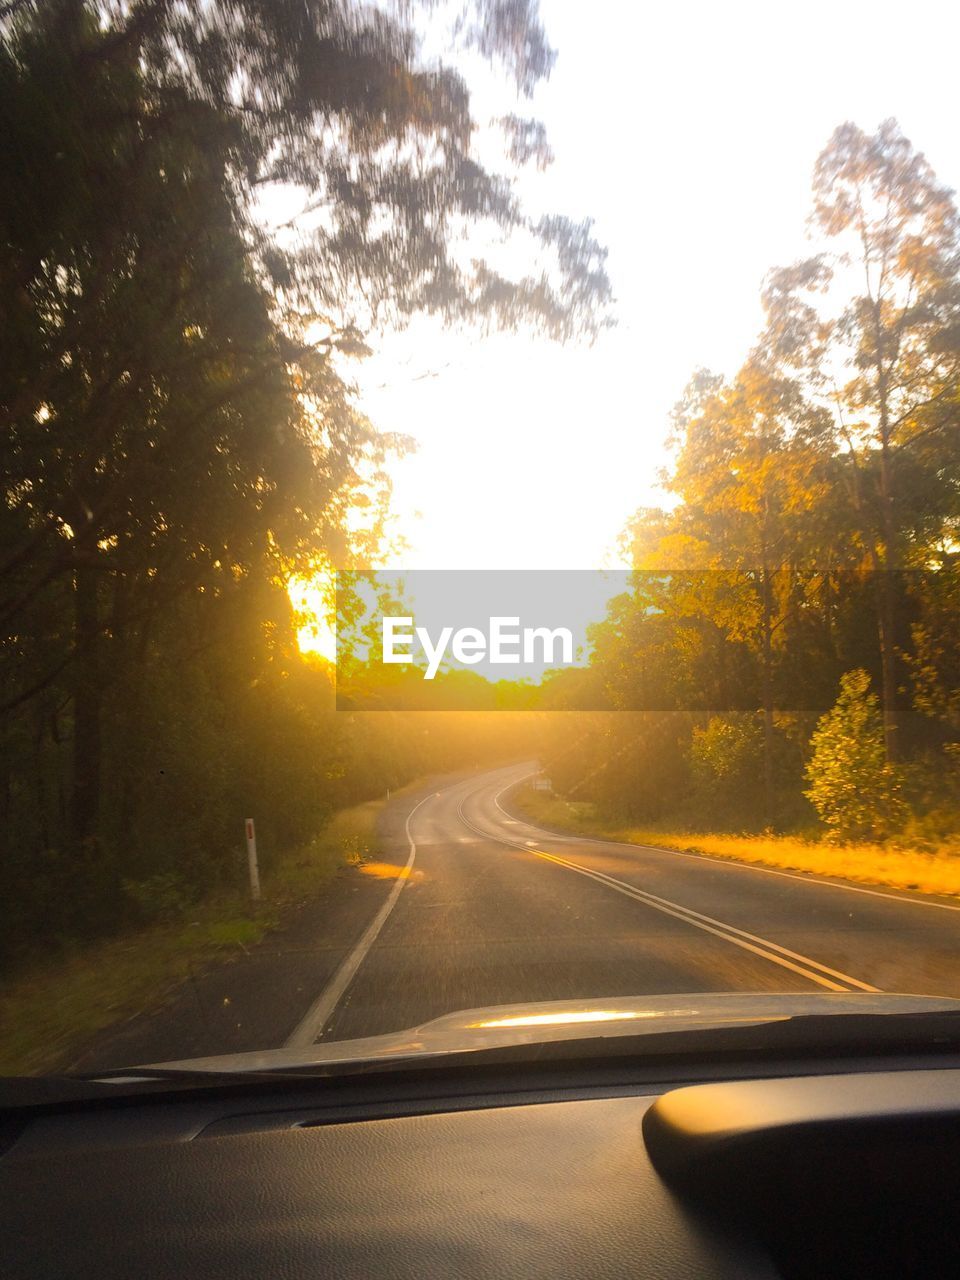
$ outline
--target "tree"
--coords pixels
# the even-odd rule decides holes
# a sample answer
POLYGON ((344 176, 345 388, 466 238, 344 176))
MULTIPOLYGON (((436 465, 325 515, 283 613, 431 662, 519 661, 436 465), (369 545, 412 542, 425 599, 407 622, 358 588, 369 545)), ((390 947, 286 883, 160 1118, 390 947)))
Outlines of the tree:
MULTIPOLYGON (((213 741, 225 706, 281 668, 296 676, 281 588, 285 576, 370 551, 383 511, 382 460, 407 442, 381 436, 356 408, 345 362, 367 350, 359 326, 427 311, 451 321, 532 326, 560 339, 603 326, 610 294, 602 251, 587 226, 524 214, 506 177, 488 173, 474 158, 469 94, 458 72, 426 60, 412 20, 433 10, 429 0, 393 12, 338 0, 221 0, 195 7, 172 0, 16 0, 0 8, 0 479, 0 662, 4 804, 21 825, 2 836, 24 862, 23 884, 39 878, 44 858, 106 867, 136 839, 137 787, 105 783, 105 760, 123 772, 170 683, 171 663, 211 709, 202 740, 213 741), (534 270, 508 279, 484 257, 492 231, 525 233, 543 252, 534 270), (223 620, 236 624, 238 602, 253 610, 254 634, 232 662, 223 620), (273 226, 264 209, 281 192, 290 225, 273 226), (363 502, 371 516, 359 534, 355 517, 363 502), (55 761, 56 788, 46 785, 48 761, 55 761)), ((457 27, 459 45, 503 67, 527 96, 553 61, 532 1, 479 0, 466 6, 457 27)), ((505 123, 515 160, 545 159, 546 143, 535 123, 514 118, 505 123)), ((275 734, 275 721, 251 714, 260 743, 275 734)), ((303 723, 299 704, 288 703, 290 722, 303 723)))
POLYGON ((912 628, 913 653, 907 656, 915 705, 921 713, 939 725, 944 735, 954 739, 960 736, 960 650, 956 641, 960 628, 960 563, 955 552, 946 554, 926 573, 916 575, 915 593, 920 596, 920 613, 912 628))
MULTIPOLYGON (((675 461, 665 485, 681 502, 670 515, 643 513, 633 527, 633 553, 639 569, 654 573, 655 591, 646 591, 639 622, 643 630, 687 628, 687 644, 681 644, 679 632, 667 642, 677 664, 685 650, 693 687, 703 695, 714 689, 717 700, 701 703, 708 711, 750 706, 751 696, 762 713, 763 734, 762 773, 767 825, 774 823, 774 781, 775 711, 789 691, 777 686, 777 666, 787 641, 788 626, 811 585, 801 575, 817 566, 818 513, 826 487, 825 463, 830 454, 824 414, 807 403, 797 382, 767 368, 756 354, 729 383, 702 371, 695 375, 673 416, 675 461), (731 681, 732 674, 745 671, 737 649, 748 655, 757 672, 757 691, 731 681), (704 643, 693 667, 690 641, 693 627, 699 628, 704 643), (715 675, 704 668, 713 653, 715 675)), ((692 707, 693 689, 685 704, 692 707)))
MULTIPOLYGON (((737 716, 712 716, 705 727, 693 729, 690 752, 693 780, 711 818, 723 820, 749 819, 756 811, 756 781, 758 772, 764 772, 765 758, 772 747, 766 732, 766 725, 758 722, 755 716, 741 714, 737 716)), ((765 818, 769 820, 769 807, 765 806, 765 818)))
MULTIPOLYGON (((954 199, 891 121, 871 137, 849 124, 838 129, 817 163, 813 225, 823 252, 769 276, 764 287, 765 327, 744 365, 732 379, 697 370, 673 415, 673 464, 664 480, 671 506, 637 511, 620 542, 636 569, 630 591, 611 602, 606 620, 595 629, 590 676, 617 709, 688 713, 694 783, 723 797, 730 788, 723 756, 754 744, 755 721, 738 713, 762 712, 762 788, 742 791, 755 815, 800 817, 799 766, 818 711, 835 700, 837 683, 846 672, 841 701, 818 728, 809 790, 830 827, 854 834, 892 830, 902 818, 900 757, 914 812, 940 831, 956 821, 956 790, 944 771, 944 752, 954 762, 960 713, 956 635, 960 608, 956 569, 960 511, 960 240, 954 199), (906 718, 907 687, 915 714, 906 718), (873 677, 883 704, 868 690, 873 677)), ((688 802, 675 793, 677 817, 688 802)))
POLYGON ((61 149, 63 191, 44 203, 33 169, 10 179, 4 229, 6 275, 15 277, 24 300, 5 325, 13 358, 3 366, 0 396, 8 421, 3 460, 5 492, 22 537, 9 548, 0 606, 7 638, 29 637, 52 592, 63 592, 72 616, 48 671, 36 665, 12 696, 17 701, 67 668, 73 713, 72 829, 78 849, 97 838, 100 808, 103 698, 106 684, 134 659, 159 610, 186 591, 221 592, 262 562, 270 545, 290 559, 323 541, 324 513, 372 435, 344 403, 323 424, 333 443, 321 468, 313 463, 318 441, 303 405, 320 382, 329 403, 333 379, 312 353, 285 357, 267 297, 252 268, 223 183, 230 143, 208 111, 176 130, 148 131, 155 105, 138 70, 111 59, 88 68, 65 47, 52 48, 46 32, 29 32, 5 59, 4 98, 15 137, 32 142, 35 162, 55 170, 61 149), (46 79, 56 71, 64 98, 40 99, 46 79), (290 366, 301 380, 300 399, 291 381, 290 366))
POLYGON ((900 751, 897 707, 898 573, 920 554, 939 524, 956 517, 956 477, 960 423, 956 410, 960 384, 960 251, 957 210, 952 195, 891 119, 870 136, 848 122, 837 129, 818 160, 814 178, 813 226, 824 237, 824 252, 798 265, 771 273, 763 294, 769 322, 763 343, 774 359, 801 374, 808 394, 830 413, 852 503, 858 514, 860 548, 876 575, 885 745, 888 758, 895 761, 900 751))
POLYGON ((869 674, 862 670, 854 670, 843 676, 836 705, 821 718, 811 740, 812 754, 806 770, 810 785, 805 793, 830 831, 840 839, 882 838, 896 829, 904 815, 898 769, 885 758, 884 727, 879 700, 871 690, 869 674))
POLYGON ((808 405, 796 383, 771 373, 756 358, 744 365, 732 386, 720 388, 693 417, 678 417, 684 436, 670 487, 683 497, 686 510, 709 548, 704 568, 737 571, 734 577, 724 573, 725 598, 716 602, 730 636, 745 640, 759 657, 763 727, 762 771, 767 825, 774 823, 775 647, 783 644, 785 627, 799 583, 795 576, 800 567, 810 567, 812 543, 806 523, 821 493, 824 417, 808 405))
MULTIPOLYGON (((304 570, 317 558, 344 559, 347 517, 393 441, 381 438, 355 409, 341 361, 365 350, 354 320, 431 310, 450 319, 536 325, 559 338, 594 327, 610 295, 601 251, 586 228, 557 218, 526 219, 506 180, 487 173, 471 156, 472 123, 465 84, 454 70, 421 67, 417 33, 379 10, 321 0, 224 0, 195 9, 166 0, 25 2, 6 6, 0 21, 1 192, 0 419, 3 423, 4 557, 0 567, 0 623, 9 710, 66 681, 73 721, 72 836, 79 847, 97 838, 104 687, 139 651, 158 613, 182 593, 229 591, 244 574, 304 570), (468 267, 451 245, 462 226, 531 233, 548 255, 539 275, 505 279, 477 251, 468 267), (270 233, 261 210, 261 192, 280 187, 311 211, 291 232, 270 233), (52 607, 56 625, 41 627, 52 607)), ((467 9, 460 40, 506 68, 526 94, 553 63, 534 5, 490 2, 467 9)), ((513 119, 517 155, 534 155, 537 129, 513 119)))

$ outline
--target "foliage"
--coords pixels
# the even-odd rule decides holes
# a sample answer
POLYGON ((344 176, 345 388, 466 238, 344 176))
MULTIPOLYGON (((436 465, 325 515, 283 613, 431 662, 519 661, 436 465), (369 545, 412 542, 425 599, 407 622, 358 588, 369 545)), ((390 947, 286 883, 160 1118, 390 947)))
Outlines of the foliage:
POLYGON ((163 872, 139 881, 127 880, 123 881, 123 890, 136 906, 142 918, 146 921, 164 920, 174 918, 183 911, 189 900, 185 894, 183 881, 176 872, 163 872))
POLYGON ((327 0, 218 0, 195 6, 171 0, 22 0, 0 7, 0 466, 0 850, 6 873, 0 955, 114 929, 236 880, 242 869, 241 822, 255 814, 265 860, 315 835, 337 803, 372 796, 438 761, 484 754, 462 731, 419 737, 414 751, 393 719, 372 727, 333 710, 330 672, 299 654, 285 581, 321 566, 356 564, 377 554, 389 491, 383 464, 410 442, 380 434, 358 409, 348 368, 368 351, 366 330, 422 312, 472 325, 524 325, 558 338, 594 333, 609 321, 604 253, 587 226, 524 211, 514 191, 517 163, 546 163, 550 149, 536 120, 506 119, 505 173, 488 172, 476 159, 469 92, 456 64, 479 57, 499 67, 528 98, 553 61, 534 1, 467 0, 443 63, 423 49, 437 37, 431 0, 397 8, 327 0), (484 250, 494 232, 534 247, 516 277, 499 272, 484 250))
POLYGON ((564 691, 620 710, 605 733, 585 732, 560 775, 564 794, 592 799, 610 816, 624 811, 603 794, 606 779, 629 795, 623 760, 677 779, 661 812, 675 821, 787 829, 813 821, 803 795, 803 764, 813 770, 808 792, 829 828, 849 835, 892 832, 905 822, 918 839, 947 841, 960 824, 956 770, 945 765, 960 732, 960 601, 955 563, 960 524, 960 220, 953 195, 891 120, 869 135, 850 123, 837 128, 818 160, 814 177, 813 257, 769 274, 763 288, 764 325, 756 343, 732 377, 696 370, 674 411, 664 509, 639 509, 624 531, 620 547, 636 568, 630 590, 611 603, 607 617, 593 632, 593 663, 585 679, 564 682, 564 691), (851 671, 874 683, 879 695, 848 696, 810 737, 851 671), (842 738, 844 717, 856 714, 866 736, 842 738), (830 767, 827 723, 842 737, 830 767), (661 725, 689 726, 666 740, 661 725))
POLYGON ((740 715, 736 716, 712 716, 704 728, 694 727, 690 750, 693 782, 713 817, 749 813, 755 809, 757 780, 761 776, 764 744, 762 724, 756 716, 740 715))
POLYGON ((901 754, 898 647, 901 643, 896 572, 912 564, 924 564, 924 553, 956 519, 958 418, 955 411, 960 387, 960 255, 960 221, 953 195, 891 119, 870 136, 849 122, 837 128, 815 167, 813 225, 822 237, 821 253, 807 261, 771 273, 763 294, 769 324, 760 344, 771 363, 800 373, 808 400, 828 416, 837 445, 843 483, 856 525, 856 541, 867 563, 877 572, 876 615, 878 620, 885 749, 891 761, 901 754), (851 266, 859 284, 849 287, 851 266))
POLYGON ((680 806, 689 789, 689 766, 687 756, 691 724, 688 716, 623 711, 609 712, 551 711, 542 718, 538 727, 538 754, 558 794, 576 802, 592 802, 608 813, 639 820, 656 820, 680 806))
POLYGON ((865 671, 855 670, 842 677, 837 703, 819 721, 811 740, 812 754, 807 766, 807 776, 810 786, 806 793, 827 828, 839 838, 846 840, 883 838, 897 829, 905 815, 900 793, 901 783, 898 770, 885 757, 882 717, 878 697, 870 689, 870 677, 865 671))
POLYGON ((555 797, 522 788, 508 796, 509 808, 536 823, 590 837, 600 836, 622 842, 669 849, 756 864, 819 876, 837 877, 866 884, 883 885, 902 890, 960 897, 960 862, 955 855, 959 850, 956 830, 946 845, 941 841, 937 850, 931 851, 910 844, 876 843, 841 844, 820 839, 803 839, 793 836, 722 834, 680 830, 664 825, 643 828, 624 827, 620 821, 607 819, 591 807, 566 803, 555 797), (944 847, 952 856, 942 857, 944 847))
POLYGON ((945 732, 951 736, 960 735, 960 646, 956 643, 960 630, 960 573, 956 554, 943 555, 932 571, 914 577, 914 595, 920 599, 918 613, 911 629, 912 650, 904 654, 912 685, 914 705, 925 717, 943 726, 945 732))

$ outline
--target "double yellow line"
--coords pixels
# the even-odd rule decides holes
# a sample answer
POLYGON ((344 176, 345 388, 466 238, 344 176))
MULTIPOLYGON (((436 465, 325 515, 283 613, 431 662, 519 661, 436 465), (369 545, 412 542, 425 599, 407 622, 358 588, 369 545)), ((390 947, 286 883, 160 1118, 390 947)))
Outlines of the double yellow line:
POLYGON ((627 883, 564 858, 535 849, 526 850, 538 857, 590 878, 667 915, 672 916, 806 978, 834 992, 842 992, 854 989, 877 994, 880 989, 820 963, 784 947, 681 905, 641 890, 627 883))
MULTIPOLYGON (((582 875, 658 911, 671 916, 809 980, 833 992, 863 991, 878 994, 881 989, 761 937, 672 901, 647 892, 625 882, 565 858, 540 850, 528 843, 515 840, 481 829, 466 817, 463 811, 465 796, 458 803, 458 815, 465 825, 486 839, 509 846, 582 875)), ((502 791, 494 798, 497 804, 502 791)))

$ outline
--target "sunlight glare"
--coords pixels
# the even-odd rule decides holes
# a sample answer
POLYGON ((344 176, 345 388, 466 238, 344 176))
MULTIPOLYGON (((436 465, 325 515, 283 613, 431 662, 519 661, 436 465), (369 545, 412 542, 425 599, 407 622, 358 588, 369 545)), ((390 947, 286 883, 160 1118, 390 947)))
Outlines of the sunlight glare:
POLYGON ((336 632, 334 620, 334 575, 332 571, 316 572, 310 577, 295 576, 288 581, 287 589, 296 617, 298 647, 302 653, 312 653, 332 663, 336 663, 336 632))
POLYGON ((583 1010, 571 1012, 516 1016, 484 1021, 473 1025, 478 1029, 545 1026, 634 1020, 666 1016, 656 1011, 583 1010))

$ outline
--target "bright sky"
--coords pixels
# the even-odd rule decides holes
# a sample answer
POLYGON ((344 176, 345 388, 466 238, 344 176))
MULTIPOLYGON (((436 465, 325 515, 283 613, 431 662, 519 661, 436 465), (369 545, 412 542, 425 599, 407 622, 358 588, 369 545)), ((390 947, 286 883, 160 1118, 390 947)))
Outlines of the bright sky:
POLYGON ((836 125, 849 118, 869 130, 892 114, 946 182, 960 186, 956 85, 960 8, 947 3, 693 3, 656 6, 619 0, 541 0, 545 24, 560 57, 551 79, 529 104, 498 103, 491 110, 536 115, 546 122, 557 161, 545 174, 524 178, 524 193, 532 208, 592 217, 610 252, 609 267, 618 301, 619 329, 590 349, 501 334, 484 340, 419 323, 406 333, 373 336, 377 354, 355 370, 365 409, 380 428, 416 436, 418 453, 394 466, 396 528, 409 548, 389 563, 398 568, 597 568, 614 563, 615 538, 634 508, 657 501, 656 482, 669 411, 696 365, 733 373, 760 327, 759 285, 767 269, 802 255, 813 162, 836 125))
MULTIPOLYGON (((471 82, 478 121, 512 111, 544 120, 556 158, 549 170, 524 174, 521 191, 529 211, 593 217, 598 237, 607 246, 620 326, 591 348, 503 334, 484 339, 419 320, 403 333, 371 334, 375 355, 348 370, 360 386, 362 407, 381 430, 409 434, 418 441, 417 453, 392 465, 394 529, 406 545, 383 566, 398 569, 593 569, 617 567, 616 538, 636 507, 655 504, 670 411, 697 365, 733 375, 762 324, 758 290, 767 271, 804 255, 813 165, 836 126, 849 118, 868 131, 892 115, 946 183, 960 188, 955 56, 960 40, 960 6, 932 0, 834 0, 803 3, 678 1, 660 6, 627 0, 540 0, 549 38, 560 54, 553 74, 531 102, 514 102, 487 76, 471 82)), ((300 635, 303 646, 329 652, 333 636, 310 626, 300 635)), ((319 613, 316 591, 308 586, 300 606, 319 613)))

